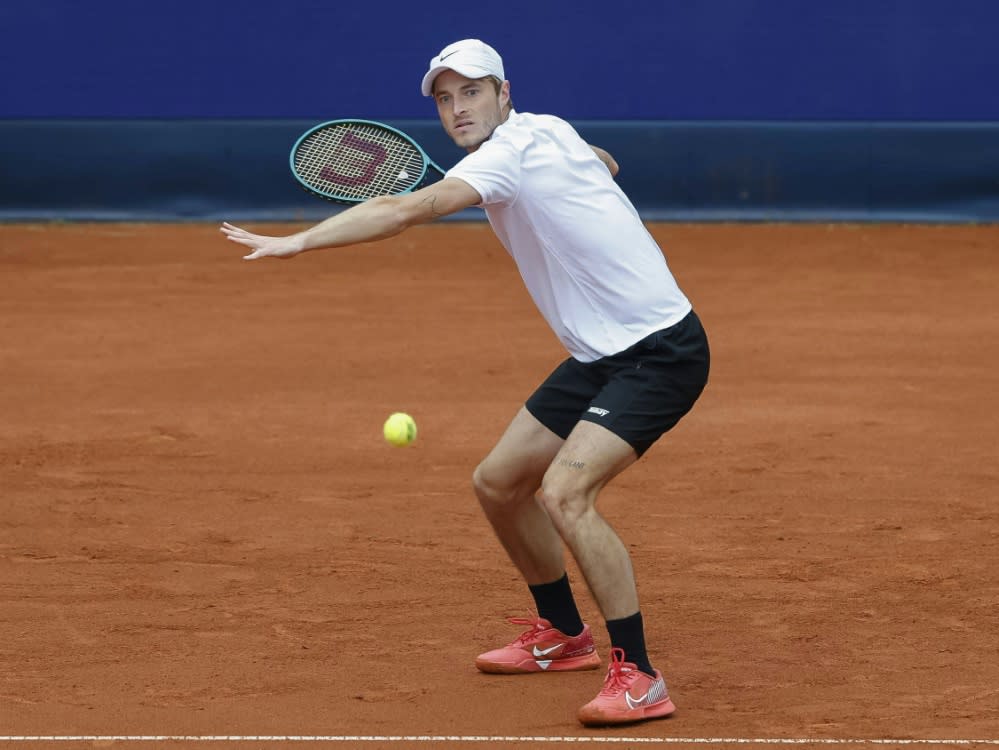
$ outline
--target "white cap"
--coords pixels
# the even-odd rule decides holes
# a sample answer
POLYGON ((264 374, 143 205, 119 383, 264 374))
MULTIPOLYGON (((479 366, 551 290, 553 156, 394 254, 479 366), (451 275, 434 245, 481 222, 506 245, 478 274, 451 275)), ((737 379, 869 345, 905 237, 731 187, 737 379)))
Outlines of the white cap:
POLYGON ((422 81, 421 91, 424 96, 431 96, 434 79, 443 71, 449 69, 471 79, 477 79, 489 76, 495 76, 501 81, 505 80, 502 58, 492 47, 477 39, 466 39, 448 45, 437 55, 430 60, 429 69, 422 81))

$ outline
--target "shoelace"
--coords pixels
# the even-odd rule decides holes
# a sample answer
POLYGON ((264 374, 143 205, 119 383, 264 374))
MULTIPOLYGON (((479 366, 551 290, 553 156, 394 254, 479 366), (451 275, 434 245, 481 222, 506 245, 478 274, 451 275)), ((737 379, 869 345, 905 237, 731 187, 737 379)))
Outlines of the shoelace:
POLYGON ((611 648, 611 659, 604 685, 599 694, 610 697, 618 695, 629 688, 632 681, 630 676, 635 671, 629 666, 625 666, 624 658, 625 654, 624 650, 620 648, 611 648))
POLYGON ((524 632, 513 641, 511 645, 521 646, 537 635, 537 633, 548 629, 543 621, 539 618, 508 618, 510 624, 530 626, 530 629, 524 632))

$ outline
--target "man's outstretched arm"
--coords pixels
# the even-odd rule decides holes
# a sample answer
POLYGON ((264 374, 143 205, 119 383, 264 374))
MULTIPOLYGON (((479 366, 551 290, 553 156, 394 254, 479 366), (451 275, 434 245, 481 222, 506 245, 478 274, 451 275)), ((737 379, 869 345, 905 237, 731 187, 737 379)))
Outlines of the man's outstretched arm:
POLYGON ((310 228, 292 235, 277 237, 258 235, 225 222, 220 230, 229 240, 248 247, 252 251, 243 258, 250 260, 266 257, 289 258, 309 250, 337 247, 373 241, 393 236, 412 226, 428 222, 478 204, 481 200, 478 192, 464 181, 456 178, 448 178, 413 193, 373 198, 333 216, 310 228))

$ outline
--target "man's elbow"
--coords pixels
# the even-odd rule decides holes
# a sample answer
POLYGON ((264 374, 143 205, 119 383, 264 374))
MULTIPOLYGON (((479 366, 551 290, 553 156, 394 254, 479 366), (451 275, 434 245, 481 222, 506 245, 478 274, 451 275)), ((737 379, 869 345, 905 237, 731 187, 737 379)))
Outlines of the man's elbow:
POLYGON ((619 170, 616 160, 605 150, 596 146, 590 145, 590 147, 595 154, 608 170, 613 178, 616 176, 619 170))
POLYGON ((609 171, 612 177, 614 177, 618 174, 619 168, 618 164, 614 158, 607 151, 602 151, 600 154, 601 159, 609 171))
POLYGON ((410 203, 404 196, 393 195, 376 197, 367 201, 369 205, 374 204, 371 208, 377 208, 380 218, 379 222, 382 228, 381 237, 390 237, 400 233, 417 224, 422 223, 419 216, 410 203))

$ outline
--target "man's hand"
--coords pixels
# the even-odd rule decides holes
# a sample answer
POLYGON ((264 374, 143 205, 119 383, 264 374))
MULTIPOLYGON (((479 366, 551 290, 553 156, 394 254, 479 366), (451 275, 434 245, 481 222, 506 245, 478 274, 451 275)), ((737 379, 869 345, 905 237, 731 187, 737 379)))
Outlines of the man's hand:
POLYGON ((219 230, 226 235, 228 240, 244 245, 252 250, 250 254, 243 256, 247 261, 269 256, 280 258, 291 258, 304 250, 303 243, 297 234, 283 237, 273 237, 254 234, 225 222, 219 230))

